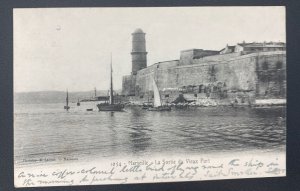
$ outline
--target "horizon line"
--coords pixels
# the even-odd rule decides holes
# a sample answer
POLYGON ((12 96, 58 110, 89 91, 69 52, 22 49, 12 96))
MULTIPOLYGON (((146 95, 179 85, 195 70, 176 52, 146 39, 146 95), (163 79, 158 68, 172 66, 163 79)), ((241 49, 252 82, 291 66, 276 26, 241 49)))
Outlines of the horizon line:
MULTIPOLYGON (((13 93, 31 93, 46 92, 65 92, 67 91, 59 90, 39 90, 35 91, 13 91, 13 93)), ((69 93, 74 93, 89 92, 94 92, 94 90, 90 90, 74 91, 70 91, 68 90, 69 93)), ((96 90, 97 92, 100 91, 110 91, 108 90, 96 90)), ((113 90, 116 91, 120 91, 123 89, 116 89, 118 90, 113 90)))

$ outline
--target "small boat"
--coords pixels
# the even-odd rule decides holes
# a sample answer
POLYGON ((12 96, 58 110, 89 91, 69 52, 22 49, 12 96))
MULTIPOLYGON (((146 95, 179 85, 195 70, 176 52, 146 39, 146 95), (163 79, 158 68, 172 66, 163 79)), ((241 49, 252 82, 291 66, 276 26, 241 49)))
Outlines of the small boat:
POLYGON ((180 103, 178 104, 176 104, 175 107, 177 109, 186 109, 190 106, 188 104, 180 103))
POLYGON ((122 111, 124 109, 124 105, 120 104, 116 104, 104 103, 100 103, 102 104, 98 104, 97 106, 100 112, 101 111, 122 111))
POLYGON ((66 106, 65 104, 64 109, 66 109, 68 111, 70 108, 68 104, 69 104, 68 90, 67 89, 66 96, 66 106))
POLYGON ((80 102, 78 98, 77 106, 80 106, 80 102))
POLYGON ((161 106, 150 108, 148 108, 148 111, 171 111, 171 107, 170 107, 166 105, 162 106, 161 106))
POLYGON ((108 102, 97 104, 97 106, 100 112, 101 111, 122 111, 124 107, 124 105, 119 103, 114 103, 113 86, 112 68, 112 58, 111 56, 111 60, 110 67, 111 65, 110 80, 110 87, 109 94, 110 94, 109 98, 109 102, 108 102))
POLYGON ((149 107, 148 110, 149 111, 171 111, 171 107, 167 105, 162 105, 159 90, 156 83, 154 79, 152 79, 153 83, 154 99, 153 107, 149 107))
POLYGON ((151 102, 144 102, 142 106, 142 109, 146 109, 153 108, 153 103, 151 102))
POLYGON ((93 111, 93 109, 92 108, 88 108, 88 109, 85 110, 87 111, 93 111))

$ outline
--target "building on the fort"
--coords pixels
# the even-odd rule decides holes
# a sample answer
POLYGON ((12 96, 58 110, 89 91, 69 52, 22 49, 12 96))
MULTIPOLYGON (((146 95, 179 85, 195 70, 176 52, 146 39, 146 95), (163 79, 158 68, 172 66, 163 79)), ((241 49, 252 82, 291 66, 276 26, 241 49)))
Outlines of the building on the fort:
POLYGON ((258 43, 256 42, 248 43, 242 42, 244 43, 238 43, 237 45, 233 46, 228 46, 228 44, 227 43, 226 47, 221 50, 220 49, 220 54, 224 54, 236 52, 243 52, 243 54, 248 53, 258 52, 269 51, 284 51, 286 50, 285 43, 281 42, 268 42, 258 43))
POLYGON ((152 85, 152 77, 156 81, 164 103, 171 103, 181 95, 187 100, 192 101, 199 105, 208 103, 212 104, 227 105, 233 102, 240 104, 254 104, 260 100, 285 100, 286 94, 286 48, 285 43, 279 42, 267 42, 239 43, 234 46, 227 46, 219 51, 213 50, 193 49, 180 51, 180 59, 155 63, 148 67, 146 61, 145 34, 141 29, 137 29, 133 34, 132 51, 132 74, 123 77, 122 91, 122 95, 132 102, 139 104, 150 99, 151 100, 153 96, 152 85))
POLYGON ((228 46, 228 45, 227 43, 226 47, 220 50, 220 54, 224 54, 231 53, 235 52, 235 46, 228 46))

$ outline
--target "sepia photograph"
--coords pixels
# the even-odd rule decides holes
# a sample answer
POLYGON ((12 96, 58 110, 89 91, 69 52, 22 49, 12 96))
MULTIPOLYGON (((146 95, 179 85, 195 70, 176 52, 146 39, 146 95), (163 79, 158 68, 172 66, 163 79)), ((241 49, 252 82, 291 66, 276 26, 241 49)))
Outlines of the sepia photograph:
POLYGON ((196 7, 187 7, 51 8, 14 8, 13 13, 13 33, 14 139, 14 187, 34 187, 145 183, 171 182, 270 177, 286 177, 286 94, 287 90, 286 67, 286 22, 284 6, 196 7))

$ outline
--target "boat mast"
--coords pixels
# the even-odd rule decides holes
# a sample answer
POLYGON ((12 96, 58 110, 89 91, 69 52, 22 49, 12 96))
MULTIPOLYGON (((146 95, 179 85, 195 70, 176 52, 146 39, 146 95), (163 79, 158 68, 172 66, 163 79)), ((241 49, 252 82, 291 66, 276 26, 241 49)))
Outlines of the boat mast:
POLYGON ((113 73, 112 68, 112 54, 111 52, 111 57, 110 70, 111 70, 110 73, 110 104, 114 104, 113 91, 113 82, 112 71, 113 73))
POLYGON ((69 100, 68 95, 68 90, 67 88, 66 97, 66 106, 64 107, 68 112, 69 107, 68 104, 69 100))

